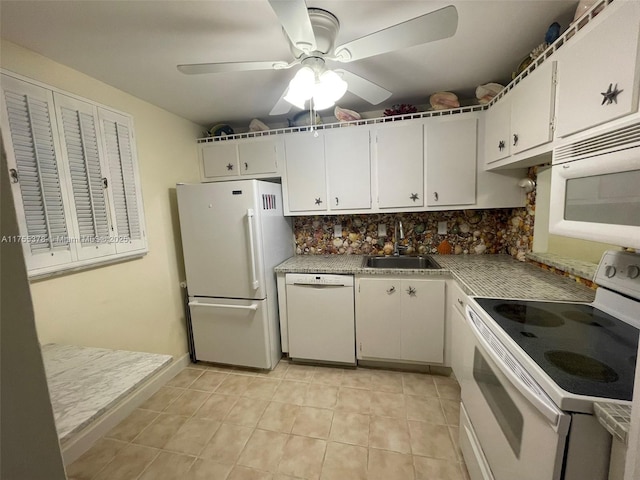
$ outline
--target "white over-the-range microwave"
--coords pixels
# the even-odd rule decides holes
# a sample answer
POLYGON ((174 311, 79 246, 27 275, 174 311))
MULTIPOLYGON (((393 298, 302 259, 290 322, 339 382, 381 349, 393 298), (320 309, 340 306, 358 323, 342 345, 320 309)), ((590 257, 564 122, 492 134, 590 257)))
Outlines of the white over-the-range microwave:
POLYGON ((640 121, 636 119, 632 122, 618 123, 614 128, 607 128, 555 147, 553 153, 549 225, 550 233, 606 243, 618 246, 640 249, 640 121))

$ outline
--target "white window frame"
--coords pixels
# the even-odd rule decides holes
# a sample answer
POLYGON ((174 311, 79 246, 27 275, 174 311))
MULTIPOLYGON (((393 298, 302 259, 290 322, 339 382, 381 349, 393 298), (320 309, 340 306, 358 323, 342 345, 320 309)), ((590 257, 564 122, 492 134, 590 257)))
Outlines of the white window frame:
POLYGON ((148 252, 143 203, 132 117, 100 104, 0 68, 2 101, 0 119, 12 188, 21 233, 18 237, 2 238, 2 242, 22 242, 29 278, 38 278, 142 256, 148 252), (48 242, 53 236, 49 227, 54 224, 60 227, 55 231, 67 231, 64 235, 54 236, 62 242, 54 248, 48 242), (51 197, 57 200, 50 209, 42 193, 45 186, 56 194, 51 197), (46 145, 44 158, 33 146, 32 137, 46 145), (50 222, 47 213, 53 208, 58 222, 50 222), (12 136, 12 128, 18 133, 30 133, 19 138, 12 136), (8 103, 7 92, 13 92, 16 100, 8 103), (34 105, 21 101, 20 96, 27 96, 34 105), (38 112, 38 119, 32 121, 31 109, 38 112), (125 193, 118 195, 118 185, 125 187, 125 193), (61 223, 60 197, 65 220, 61 223), (43 162, 48 168, 45 173, 38 165, 43 162), (23 200, 21 181, 28 196, 23 200), (29 205, 30 223, 24 205, 29 205), (34 247, 35 241, 40 241, 39 248, 34 247), (109 132, 118 132, 116 138, 109 132))

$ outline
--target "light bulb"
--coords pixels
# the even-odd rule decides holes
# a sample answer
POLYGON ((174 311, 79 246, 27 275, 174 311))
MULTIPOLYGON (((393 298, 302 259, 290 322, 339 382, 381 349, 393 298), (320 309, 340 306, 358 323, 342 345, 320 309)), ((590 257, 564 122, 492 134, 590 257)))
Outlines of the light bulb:
POLYGON ((328 70, 321 74, 319 80, 321 84, 326 85, 331 93, 334 102, 338 100, 346 93, 348 85, 335 71, 328 70))
POLYGON ((308 67, 302 67, 290 82, 287 93, 284 98, 284 100, 302 109, 304 109, 305 102, 312 97, 314 91, 315 75, 312 69, 308 67))

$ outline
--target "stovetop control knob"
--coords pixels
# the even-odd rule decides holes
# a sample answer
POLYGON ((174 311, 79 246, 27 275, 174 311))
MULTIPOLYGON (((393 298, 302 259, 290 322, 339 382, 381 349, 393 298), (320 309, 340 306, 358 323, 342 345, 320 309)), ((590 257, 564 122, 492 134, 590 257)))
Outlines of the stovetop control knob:
POLYGON ((611 265, 609 265, 605 267, 605 274, 607 278, 612 278, 614 277, 616 273, 616 269, 615 266, 611 265))
POLYGON ((640 267, 637 265, 629 265, 627 268, 627 276, 632 279, 638 278, 639 275, 640 277, 640 267))

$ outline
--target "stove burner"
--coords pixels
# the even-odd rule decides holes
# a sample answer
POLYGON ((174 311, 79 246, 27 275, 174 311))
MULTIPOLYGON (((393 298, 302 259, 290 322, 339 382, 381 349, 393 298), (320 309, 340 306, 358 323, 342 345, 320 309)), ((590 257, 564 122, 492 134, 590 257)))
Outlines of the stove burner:
POLYGON ((495 311, 506 318, 513 321, 531 326, 550 327, 558 327, 564 324, 564 320, 560 317, 550 312, 527 305, 502 303, 495 306, 495 311))
POLYGON ((607 326, 611 326, 613 322, 610 322, 603 318, 584 311, 568 310, 561 313, 563 316, 571 320, 588 325, 599 327, 607 326))
POLYGON ((572 375, 603 383, 610 383, 618 380, 618 375, 612 368, 601 362, 590 357, 571 352, 563 351, 549 351, 544 353, 545 358, 554 365, 561 370, 572 375))

